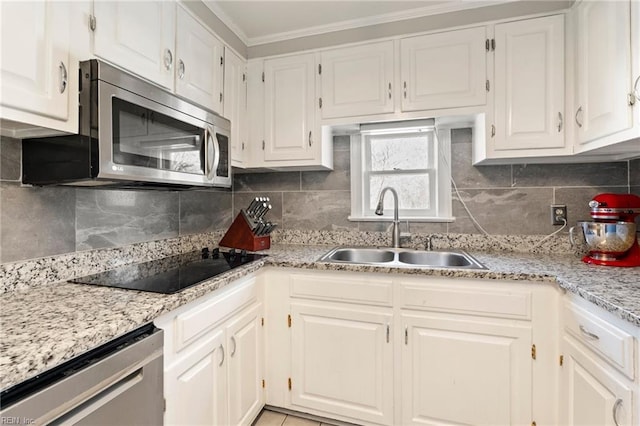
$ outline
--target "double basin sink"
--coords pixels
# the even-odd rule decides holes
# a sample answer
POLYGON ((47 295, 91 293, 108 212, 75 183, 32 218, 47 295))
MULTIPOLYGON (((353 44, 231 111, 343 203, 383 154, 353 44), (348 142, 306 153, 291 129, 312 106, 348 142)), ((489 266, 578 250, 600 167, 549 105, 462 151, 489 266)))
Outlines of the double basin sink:
POLYGON ((437 250, 431 251, 391 248, 368 248, 363 247, 349 248, 340 247, 332 250, 327 253, 319 259, 320 261, 336 263, 351 264, 362 264, 379 266, 400 267, 417 267, 436 268, 459 269, 488 269, 469 254, 463 251, 441 251, 437 250))

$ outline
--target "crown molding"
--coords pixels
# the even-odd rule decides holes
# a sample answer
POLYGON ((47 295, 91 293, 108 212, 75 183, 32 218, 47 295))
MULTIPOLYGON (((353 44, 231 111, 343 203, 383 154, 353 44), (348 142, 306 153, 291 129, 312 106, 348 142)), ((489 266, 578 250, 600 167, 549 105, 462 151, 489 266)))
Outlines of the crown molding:
POLYGON ((466 10, 507 3, 521 1, 519 0, 457 0, 453 2, 428 6, 362 18, 342 21, 324 25, 320 25, 297 30, 279 33, 258 37, 248 37, 244 31, 222 10, 215 0, 210 0, 203 3, 208 7, 249 47, 294 39, 303 37, 319 35, 333 32, 352 29, 422 17, 466 10))

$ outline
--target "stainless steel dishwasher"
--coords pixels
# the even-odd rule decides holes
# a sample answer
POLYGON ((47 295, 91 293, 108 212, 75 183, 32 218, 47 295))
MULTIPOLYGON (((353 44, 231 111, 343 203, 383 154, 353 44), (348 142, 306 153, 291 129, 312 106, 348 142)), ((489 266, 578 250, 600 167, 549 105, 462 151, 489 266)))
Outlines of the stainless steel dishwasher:
POLYGON ((148 324, 26 381, 0 392, 0 418, 3 423, 45 425, 154 425, 162 425, 164 409, 163 386, 163 332, 152 325, 148 324))

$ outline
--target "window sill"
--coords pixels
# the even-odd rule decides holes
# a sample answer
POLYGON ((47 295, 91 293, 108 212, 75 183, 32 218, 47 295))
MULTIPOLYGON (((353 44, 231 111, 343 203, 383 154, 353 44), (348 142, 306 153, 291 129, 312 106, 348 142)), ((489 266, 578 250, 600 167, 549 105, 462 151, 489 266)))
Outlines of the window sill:
MULTIPOLYGON (((455 222, 455 217, 422 217, 400 216, 400 222, 413 222, 436 223, 450 223, 455 222)), ((392 222, 394 218, 387 216, 349 216, 348 219, 349 221, 360 222, 392 222)))

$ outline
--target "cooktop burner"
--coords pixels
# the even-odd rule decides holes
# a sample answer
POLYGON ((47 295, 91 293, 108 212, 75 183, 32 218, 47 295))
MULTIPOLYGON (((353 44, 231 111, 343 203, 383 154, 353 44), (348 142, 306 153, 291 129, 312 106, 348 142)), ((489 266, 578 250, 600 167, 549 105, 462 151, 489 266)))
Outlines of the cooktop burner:
POLYGON ((248 253, 244 250, 237 252, 233 249, 228 252, 222 252, 217 248, 210 253, 207 247, 201 251, 196 251, 151 261, 123 266, 104 272, 70 280, 73 283, 113 287, 166 294, 174 293, 202 282, 230 270, 262 258, 267 255, 248 253))

